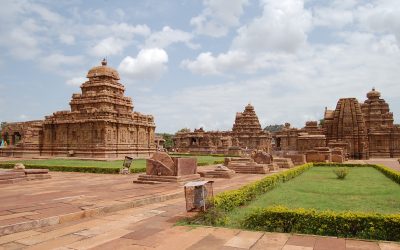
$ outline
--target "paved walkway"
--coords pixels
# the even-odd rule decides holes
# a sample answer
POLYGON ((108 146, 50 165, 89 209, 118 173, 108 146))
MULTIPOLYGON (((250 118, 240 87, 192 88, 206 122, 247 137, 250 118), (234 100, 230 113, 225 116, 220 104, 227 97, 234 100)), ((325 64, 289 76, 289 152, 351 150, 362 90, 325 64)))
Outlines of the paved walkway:
POLYGON ((390 158, 371 158, 373 159, 365 160, 366 163, 373 164, 379 164, 384 165, 398 171, 400 171, 400 165, 398 159, 390 158))
MULTIPOLYGON (((115 175, 75 173, 51 172, 52 179, 21 182, 14 184, 5 184, 0 186, 0 236, 26 230, 60 223, 115 211, 163 201, 183 196, 183 189, 181 185, 176 183, 170 183, 154 185, 142 184, 133 184, 132 182, 136 175, 115 175)), ((216 189, 236 188, 247 183, 263 178, 265 175, 249 175, 237 174, 232 180, 220 179, 214 184, 216 189)))
POLYGON ((340 250, 344 249, 359 250, 400 250, 400 244, 385 242, 365 241, 327 237, 246 231, 235 229, 204 227, 173 226, 175 222, 185 216, 184 201, 181 197, 173 200, 120 211, 103 216, 97 216, 90 218, 18 233, 0 237, 0 249, 98 249, 172 249, 176 250, 183 249, 199 250, 221 249, 230 250, 236 249, 313 250, 340 250))

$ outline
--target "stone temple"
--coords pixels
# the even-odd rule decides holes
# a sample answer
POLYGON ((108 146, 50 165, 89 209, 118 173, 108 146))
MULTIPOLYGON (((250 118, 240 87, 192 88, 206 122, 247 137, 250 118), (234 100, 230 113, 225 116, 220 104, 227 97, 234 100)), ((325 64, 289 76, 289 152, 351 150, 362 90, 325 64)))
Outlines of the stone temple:
POLYGON ((54 112, 52 116, 46 116, 45 120, 13 123, 8 123, 2 131, 2 139, 8 142, 8 146, 0 149, 0 155, 17 157, 30 156, 72 156, 94 158, 119 158, 126 155, 147 156, 156 150, 155 139, 155 125, 153 116, 134 112, 131 98, 124 96, 125 87, 119 82, 120 78, 118 72, 107 65, 107 61, 103 60, 100 66, 90 69, 87 75, 88 80, 81 85, 82 94, 73 94, 70 103, 71 110, 54 112))
POLYGON ((173 140, 174 140, 175 147, 178 152, 203 153, 233 154, 238 155, 243 151, 262 150, 269 153, 271 149, 271 135, 262 129, 258 118, 252 105, 248 104, 243 112, 237 112, 232 131, 204 131, 203 128, 195 129, 194 132, 177 132, 173 140))
POLYGON ((296 153, 307 154, 307 152, 325 154, 329 151, 334 151, 338 148, 342 148, 347 157, 353 159, 367 159, 371 157, 378 158, 400 158, 400 125, 394 125, 393 114, 385 100, 381 98, 381 93, 377 91, 373 88, 367 95, 367 99, 362 104, 355 98, 340 98, 334 110, 325 109, 323 124, 318 125, 316 121, 308 121, 303 129, 292 128, 288 125, 281 131, 274 133, 273 137, 275 142, 275 151, 291 154, 296 153))

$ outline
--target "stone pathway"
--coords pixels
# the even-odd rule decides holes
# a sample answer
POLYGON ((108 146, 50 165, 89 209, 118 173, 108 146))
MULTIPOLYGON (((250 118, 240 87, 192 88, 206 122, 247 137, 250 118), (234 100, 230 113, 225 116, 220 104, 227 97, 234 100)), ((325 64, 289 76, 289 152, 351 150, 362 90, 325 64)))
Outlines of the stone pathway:
MULTIPOLYGON (((0 185, 0 236, 23 231, 49 225, 53 225, 96 215, 163 201, 183 196, 183 189, 181 185, 176 183, 170 183, 154 185, 142 184, 133 184, 132 182, 136 175, 115 175, 75 173, 51 172, 52 179, 31 181, 0 185)), ((216 189, 223 188, 234 188, 265 177, 263 175, 242 175, 238 174, 232 180, 221 179, 215 183, 216 189)))
POLYGON ((400 243, 367 241, 329 237, 248 231, 233 229, 205 227, 174 226, 174 223, 186 215, 183 197, 155 204, 151 204, 142 207, 123 210, 103 216, 98 216, 22 232, 0 237, 0 249, 128 249, 171 249, 175 250, 182 249, 200 250, 221 249, 266 249, 299 250, 339 250, 343 249, 360 250, 400 250, 400 243))
POLYGON ((398 159, 390 158, 374 158, 367 160, 364 162, 371 164, 379 164, 384 165, 398 171, 400 171, 400 165, 398 161, 398 159))

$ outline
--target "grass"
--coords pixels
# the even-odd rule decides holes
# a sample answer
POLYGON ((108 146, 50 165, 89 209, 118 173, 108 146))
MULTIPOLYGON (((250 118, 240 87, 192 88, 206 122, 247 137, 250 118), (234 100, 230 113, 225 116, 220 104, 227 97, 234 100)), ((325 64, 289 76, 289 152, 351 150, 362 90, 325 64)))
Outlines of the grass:
POLYGON ((228 214, 228 226, 235 227, 238 221, 248 212, 253 208, 258 207, 267 207, 277 205, 282 205, 291 208, 312 208, 319 211, 330 210, 340 212, 346 211, 363 212, 374 212, 387 214, 400 212, 400 185, 392 181, 375 169, 371 167, 355 168, 351 168, 347 177, 343 180, 339 180, 333 172, 336 167, 314 167, 292 180, 279 186, 263 195, 248 205, 248 206, 237 208, 228 214))
MULTIPOLYGON (((92 167, 105 168, 103 167, 112 168, 121 168, 124 160, 106 161, 83 160, 67 159, 36 159, 34 160, 17 160, 0 162, 1 163, 15 163, 20 162, 24 164, 40 165, 47 166, 70 166, 77 167, 75 166, 88 167, 92 167)), ((208 165, 214 164, 214 161, 219 161, 224 160, 224 157, 210 156, 178 156, 181 157, 196 157, 199 164, 208 165)), ((146 167, 146 159, 134 159, 132 166, 134 168, 141 168, 146 167)))

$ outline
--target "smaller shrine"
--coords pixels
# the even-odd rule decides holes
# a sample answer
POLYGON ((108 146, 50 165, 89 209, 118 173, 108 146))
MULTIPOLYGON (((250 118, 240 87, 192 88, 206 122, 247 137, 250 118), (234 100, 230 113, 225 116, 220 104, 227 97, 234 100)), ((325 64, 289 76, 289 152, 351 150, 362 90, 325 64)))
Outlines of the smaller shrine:
POLYGON ((192 132, 177 132, 173 138, 175 146, 177 152, 200 153, 207 154, 214 153, 218 154, 241 155, 243 152, 250 153, 254 150, 262 150, 269 153, 271 149, 271 137, 270 133, 263 131, 253 106, 248 104, 243 112, 239 112, 236 114, 235 121, 233 125, 232 131, 206 131, 202 128, 196 129, 192 132))

